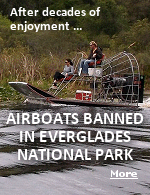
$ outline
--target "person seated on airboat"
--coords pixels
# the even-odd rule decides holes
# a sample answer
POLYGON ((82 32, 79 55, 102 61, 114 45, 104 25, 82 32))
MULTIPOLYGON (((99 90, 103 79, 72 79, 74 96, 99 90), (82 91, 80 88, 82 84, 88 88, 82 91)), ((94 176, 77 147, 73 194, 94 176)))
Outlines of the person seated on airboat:
POLYGON ((57 82, 60 82, 64 80, 65 81, 67 81, 71 79, 74 73, 73 61, 72 63, 71 59, 66 59, 65 62, 65 64, 63 72, 59 73, 61 72, 56 71, 55 75, 54 76, 54 81, 52 87, 53 88, 57 88, 57 82))
POLYGON ((101 63, 102 59, 104 56, 102 52, 102 49, 99 47, 98 47, 96 42, 95 41, 91 41, 90 44, 90 49, 91 47, 90 53, 87 59, 83 59, 81 60, 78 74, 79 76, 81 75, 81 71, 83 75, 87 75, 88 73, 88 67, 93 67, 95 63, 95 59, 98 63, 99 60, 99 64, 101 63))

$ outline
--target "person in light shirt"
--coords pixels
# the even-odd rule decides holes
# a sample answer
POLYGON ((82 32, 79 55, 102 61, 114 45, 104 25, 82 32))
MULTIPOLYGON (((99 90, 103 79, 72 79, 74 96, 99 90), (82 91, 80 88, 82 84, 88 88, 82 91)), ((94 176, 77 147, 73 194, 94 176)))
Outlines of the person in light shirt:
POLYGON ((71 60, 72 59, 66 59, 65 62, 65 64, 63 72, 59 73, 61 72, 56 71, 55 75, 54 76, 53 88, 56 88, 57 86, 57 81, 58 81, 63 78, 70 76, 74 74, 74 69, 73 64, 71 60))

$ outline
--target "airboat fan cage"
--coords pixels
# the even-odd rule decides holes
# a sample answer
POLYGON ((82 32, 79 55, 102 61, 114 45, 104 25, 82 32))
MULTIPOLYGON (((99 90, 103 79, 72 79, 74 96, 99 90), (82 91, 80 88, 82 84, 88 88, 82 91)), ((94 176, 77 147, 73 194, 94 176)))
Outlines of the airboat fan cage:
MULTIPOLYGON (((130 53, 124 52, 122 52, 110 58, 104 60, 102 65, 101 67, 103 71, 101 81, 99 81, 101 84, 99 89, 100 91, 99 93, 96 101, 116 102, 121 103, 138 103, 139 95, 140 77, 139 66, 137 61, 135 57, 130 53)), ((98 89, 94 90, 97 91, 98 89)))

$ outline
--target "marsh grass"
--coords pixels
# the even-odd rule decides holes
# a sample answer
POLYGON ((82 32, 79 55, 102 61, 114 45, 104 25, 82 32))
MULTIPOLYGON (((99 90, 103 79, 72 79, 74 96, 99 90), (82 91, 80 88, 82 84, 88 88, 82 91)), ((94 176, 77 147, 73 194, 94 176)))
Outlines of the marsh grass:
POLYGON ((23 47, 19 46, 21 47, 5 49, 1 54, 0 52, 0 67, 1 67, 0 71, 0 75, 1 83, 7 83, 10 81, 22 81, 36 84, 38 86, 45 85, 46 81, 51 82, 53 78, 53 76, 56 70, 62 71, 63 69, 64 64, 62 63, 65 59, 61 59, 54 56, 41 56, 38 58, 31 55, 28 47, 23 47))

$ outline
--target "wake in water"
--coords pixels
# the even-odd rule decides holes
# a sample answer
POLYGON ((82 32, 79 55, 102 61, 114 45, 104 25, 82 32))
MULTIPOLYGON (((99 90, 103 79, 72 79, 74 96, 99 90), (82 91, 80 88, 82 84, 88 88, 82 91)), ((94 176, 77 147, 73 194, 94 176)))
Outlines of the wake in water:
POLYGON ((144 108, 150 108, 150 98, 147 99, 142 102, 144 103, 139 103, 139 107, 144 108))

